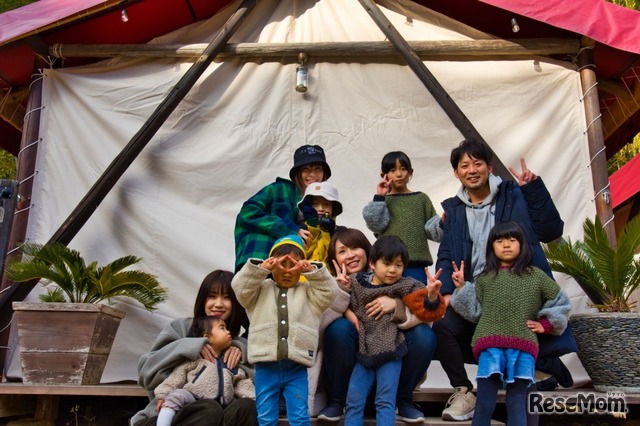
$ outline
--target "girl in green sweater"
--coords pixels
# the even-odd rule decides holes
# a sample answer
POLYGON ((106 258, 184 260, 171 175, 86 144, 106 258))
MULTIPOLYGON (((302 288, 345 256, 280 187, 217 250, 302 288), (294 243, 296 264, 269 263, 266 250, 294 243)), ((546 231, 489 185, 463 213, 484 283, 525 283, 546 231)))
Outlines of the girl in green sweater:
POLYGON ((438 242, 442 239, 441 221, 429 197, 425 193, 412 191, 407 187, 413 175, 411 161, 405 152, 396 151, 385 154, 381 163, 381 176, 374 199, 363 208, 363 217, 367 226, 377 238, 387 234, 399 237, 407 247, 409 252, 409 263, 406 267, 404 275, 412 277, 424 283, 427 282, 425 268, 433 264, 433 260, 429 247, 427 239, 438 242))
POLYGON ((526 402, 527 388, 534 382, 535 360, 538 354, 538 333, 561 334, 566 327, 571 306, 568 298, 558 285, 541 270, 531 265, 531 252, 522 228, 516 222, 502 222, 495 225, 489 233, 486 255, 487 262, 484 270, 473 283, 464 281, 464 265, 454 265, 453 281, 456 287, 451 302, 453 309, 466 319, 478 324, 472 339, 473 352, 478 362, 477 385, 477 401, 472 425, 489 425, 495 407, 498 390, 506 387, 506 405, 509 425, 526 425, 526 402))

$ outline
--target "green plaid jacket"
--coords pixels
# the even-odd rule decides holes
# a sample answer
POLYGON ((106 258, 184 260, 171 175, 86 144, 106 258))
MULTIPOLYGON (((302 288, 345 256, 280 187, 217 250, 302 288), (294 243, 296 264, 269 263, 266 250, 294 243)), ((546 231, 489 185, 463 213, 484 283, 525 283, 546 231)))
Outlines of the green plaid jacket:
POLYGON ((235 243, 235 270, 238 271, 246 262, 250 258, 266 259, 273 244, 278 238, 292 234, 297 234, 301 227, 298 223, 299 211, 297 204, 301 197, 300 191, 293 181, 278 177, 276 181, 266 186, 245 202, 237 216, 234 233, 235 243))

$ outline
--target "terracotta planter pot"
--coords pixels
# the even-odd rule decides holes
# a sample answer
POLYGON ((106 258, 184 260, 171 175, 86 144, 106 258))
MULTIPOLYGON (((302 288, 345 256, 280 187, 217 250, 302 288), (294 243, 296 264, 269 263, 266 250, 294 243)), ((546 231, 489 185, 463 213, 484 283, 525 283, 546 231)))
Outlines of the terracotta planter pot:
POLYGON ((82 385, 99 384, 120 322, 125 315, 123 311, 101 304, 55 303, 13 302, 20 348, 23 382, 33 384, 65 384, 82 385))
POLYGON ((595 390, 602 392, 640 393, 640 313, 597 313, 595 314, 579 314, 571 316, 571 323, 578 348, 578 356, 586 371, 592 380, 595 390))

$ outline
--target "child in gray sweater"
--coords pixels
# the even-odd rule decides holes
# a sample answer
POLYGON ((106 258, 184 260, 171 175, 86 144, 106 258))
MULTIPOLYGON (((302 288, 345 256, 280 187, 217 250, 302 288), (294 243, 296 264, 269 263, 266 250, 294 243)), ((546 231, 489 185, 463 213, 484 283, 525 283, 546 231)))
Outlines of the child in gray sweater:
POLYGON ((157 426, 170 426, 177 411, 189 404, 199 399, 214 399, 224 406, 232 402, 235 397, 242 398, 255 398, 255 389, 252 381, 241 368, 228 369, 222 358, 223 352, 231 346, 232 340, 231 333, 227 329, 224 320, 219 316, 206 316, 198 319, 199 323, 199 329, 205 330, 205 335, 213 349, 216 357, 214 362, 202 358, 179 365, 173 371, 154 391, 156 397, 159 414, 157 422, 157 426))

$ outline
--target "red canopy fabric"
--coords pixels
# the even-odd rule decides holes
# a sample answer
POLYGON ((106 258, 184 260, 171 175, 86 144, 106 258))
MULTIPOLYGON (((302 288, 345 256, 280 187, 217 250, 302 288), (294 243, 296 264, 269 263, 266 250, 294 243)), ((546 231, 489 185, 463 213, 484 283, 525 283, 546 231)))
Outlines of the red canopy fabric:
POLYGON ((578 1, 556 0, 479 0, 485 3, 561 28, 580 34, 585 35, 599 42, 624 51, 640 54, 640 28, 637 24, 640 19, 640 12, 601 0, 582 0, 578 1))
POLYGON ((636 155, 634 158, 609 177, 612 207, 615 208, 633 196, 640 192, 640 155, 636 155))
POLYGON ((25 34, 56 23, 63 19, 102 3, 105 3, 104 0, 41 0, 0 14, 0 44, 8 41, 25 34))

